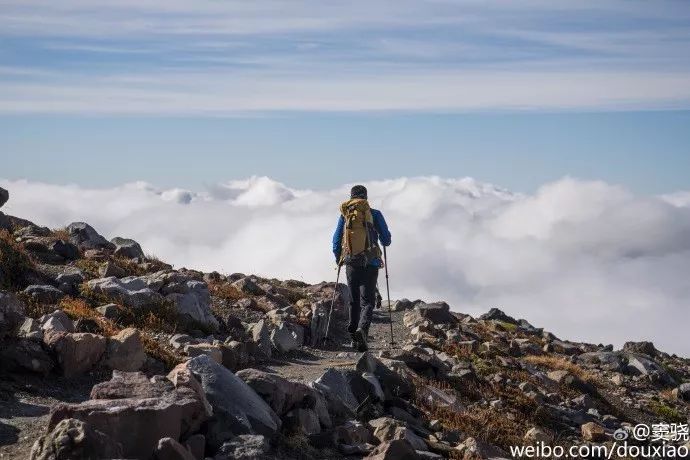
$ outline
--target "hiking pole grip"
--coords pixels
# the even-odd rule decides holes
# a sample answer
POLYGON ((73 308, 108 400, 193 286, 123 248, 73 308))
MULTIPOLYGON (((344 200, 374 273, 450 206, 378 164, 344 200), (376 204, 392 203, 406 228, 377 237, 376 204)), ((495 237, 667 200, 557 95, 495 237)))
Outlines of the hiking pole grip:
POLYGON ((384 265, 386 282, 387 295, 389 316, 390 332, 390 347, 393 348, 395 344, 393 336, 393 328, 392 313, 390 296, 389 281, 389 276, 388 267, 386 246, 383 246, 384 261, 384 265))

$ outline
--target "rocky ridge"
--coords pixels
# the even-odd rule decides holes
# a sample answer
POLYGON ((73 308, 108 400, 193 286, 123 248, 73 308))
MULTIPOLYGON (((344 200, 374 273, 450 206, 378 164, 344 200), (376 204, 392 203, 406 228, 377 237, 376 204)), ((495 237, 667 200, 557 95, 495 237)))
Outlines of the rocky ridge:
MULTIPOLYGON (((638 423, 687 423, 690 412, 690 360, 658 351, 651 342, 629 342, 619 351, 608 345, 570 342, 494 308, 478 318, 453 311, 445 302, 398 300, 392 303, 396 347, 388 345, 388 312, 376 312, 369 353, 355 353, 346 348, 343 334, 348 296, 344 286, 327 283, 312 285, 292 280, 283 281, 238 273, 228 275, 174 268, 145 253, 137 242, 120 236, 109 240, 85 223, 73 223, 62 229, 50 229, 0 213, 0 458, 62 459, 97 458, 185 459, 356 458, 382 459, 510 458, 510 446, 543 443, 555 445, 612 444, 615 433, 629 432, 638 423), (336 295, 332 341, 323 344, 328 308, 336 295)), ((10 198, 7 191, 0 189, 0 207, 10 198)))

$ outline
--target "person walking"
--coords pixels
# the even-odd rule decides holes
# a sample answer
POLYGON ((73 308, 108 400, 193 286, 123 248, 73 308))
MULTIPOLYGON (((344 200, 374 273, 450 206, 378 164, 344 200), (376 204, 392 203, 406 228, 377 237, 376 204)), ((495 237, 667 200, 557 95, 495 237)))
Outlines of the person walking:
POLYGON ((346 276, 351 298, 348 331, 351 335, 353 348, 359 351, 367 351, 367 338, 376 302, 378 272, 384 265, 379 242, 384 246, 391 245, 391 234, 382 213, 378 210, 369 207, 367 189, 362 185, 355 185, 351 190, 350 199, 340 205, 340 215, 332 241, 332 248, 337 264, 346 266, 346 276))

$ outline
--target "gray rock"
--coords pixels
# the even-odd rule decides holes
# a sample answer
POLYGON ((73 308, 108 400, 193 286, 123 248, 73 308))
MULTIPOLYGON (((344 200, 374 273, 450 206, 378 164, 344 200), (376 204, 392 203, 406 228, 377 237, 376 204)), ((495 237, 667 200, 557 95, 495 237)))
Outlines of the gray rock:
POLYGON ((45 338, 47 346, 54 351, 63 374, 66 377, 71 377, 79 375, 90 370, 98 363, 106 348, 106 339, 101 336, 89 333, 59 333, 47 334, 45 338))
POLYGON ((312 386, 323 394, 329 407, 329 412, 333 414, 343 415, 354 414, 359 404, 359 403, 353 392, 349 382, 350 379, 347 372, 339 369, 329 368, 318 379, 313 382, 312 386))
POLYGON ((420 457, 410 443, 403 439, 397 439, 389 442, 382 443, 368 456, 364 459, 371 460, 419 460, 420 457))
POLYGON ((198 356, 181 365, 190 371, 201 383, 207 399, 213 408, 213 417, 208 423, 207 441, 213 448, 218 449, 227 441, 240 434, 259 434, 270 437, 276 434, 280 428, 281 422, 276 414, 267 403, 242 380, 230 371, 207 356, 198 356))
POLYGON ((119 278, 125 277, 127 274, 126 272, 112 261, 107 261, 99 267, 99 276, 102 278, 114 277, 119 278))
POLYGON ((615 352, 605 352, 589 352, 578 355, 577 359, 580 364, 588 367, 592 367, 615 372, 621 372, 625 366, 625 361, 621 353, 615 352))
POLYGON ((662 382, 671 385, 675 384, 675 380, 668 373, 663 367, 646 355, 629 353, 626 353, 627 363, 625 370, 628 374, 643 376, 648 378, 654 382, 662 382))
POLYGON ((256 349, 260 357, 264 359, 269 359, 272 354, 272 347, 270 333, 268 328, 266 325, 264 320, 261 320, 250 327, 250 332, 252 337, 252 341, 257 345, 256 349))
POLYGON ((654 358, 657 354, 657 351, 653 343, 648 341, 634 342, 626 342, 623 347, 623 351, 636 354, 644 354, 654 358))
POLYGON ((519 324, 518 321, 506 314, 501 310, 497 308, 491 308, 488 312, 480 316, 479 319, 484 320, 488 320, 499 321, 508 323, 513 324, 519 324))
POLYGON ((60 301, 65 295, 65 293, 50 285, 29 285, 23 292, 39 303, 50 304, 54 304, 60 301))
POLYGON ((155 458, 158 460, 196 460, 192 453, 184 447, 175 439, 167 437, 159 440, 155 453, 155 458))
POLYGON ((257 296, 265 294, 265 291, 259 286, 249 277, 245 277, 236 281, 231 284, 240 291, 246 294, 253 295, 257 296))
POLYGON ((34 444, 30 456, 30 460, 54 460, 112 458, 120 458, 123 454, 122 445, 101 432, 95 429, 89 424, 79 420, 70 418, 60 421, 47 435, 41 436, 34 444))
POLYGON ((9 192, 5 189, 0 187, 0 209, 9 199, 9 192))
POLYGON ((676 394, 678 398, 679 399, 688 402, 690 402, 690 383, 682 383, 676 390, 676 394))
POLYGON ((326 301, 320 301, 312 304, 311 309, 312 315, 310 325, 310 346, 315 347, 322 343, 326 335, 326 330, 328 326, 330 303, 326 301))
MULTIPOLYGON (((397 312, 412 309, 414 305, 414 303, 408 299, 404 298, 392 302, 391 309, 392 311, 396 311, 397 312)), ((385 307, 388 305, 382 305, 385 307)))
POLYGON ((34 340, 26 339, 21 339, 13 341, 6 341, 0 348, 0 358, 1 368, 9 370, 17 370, 28 371, 46 375, 54 368, 54 363, 52 359, 43 348, 40 343, 34 340))
POLYGON ((125 328, 117 334, 108 338, 105 365, 114 370, 133 372, 140 370, 146 360, 146 355, 140 332, 134 328, 125 328))
POLYGON ((109 304, 103 305, 96 308, 96 312, 97 311, 106 318, 111 320, 115 320, 119 319, 120 315, 120 307, 116 304, 111 303, 109 304))
POLYGON ((131 239, 124 238, 118 237, 114 237, 110 242, 115 246, 114 255, 130 259, 144 258, 144 253, 140 245, 135 241, 131 239))
POLYGON ((18 336, 40 342, 43 340, 43 331, 40 324, 39 320, 32 318, 26 318, 20 327, 18 332, 18 336))
MULTIPOLYGON (((376 376, 381 385, 387 398, 394 397, 408 397, 412 395, 414 389, 413 385, 409 380, 388 367, 384 361, 375 357, 368 352, 363 354, 357 363, 356 367, 359 372, 369 372, 376 376)), ((387 361, 392 363, 393 361, 387 361)))
POLYGON ((240 435, 232 440, 227 442, 222 445, 213 460, 262 460, 272 458, 268 456, 270 449, 270 444, 267 438, 261 435, 240 435))
POLYGON ((453 324, 458 322, 458 319, 450 312, 449 305, 443 302, 427 304, 425 303, 420 303, 415 306, 414 309, 407 311, 404 316, 403 321, 406 327, 413 327, 421 324, 425 321, 428 321, 433 324, 453 324))
POLYGON ((67 230, 70 235, 70 242, 76 245, 81 249, 114 249, 114 245, 109 242, 92 227, 84 222, 75 222, 68 225, 67 230))
POLYGON ((44 333, 65 332, 70 333, 75 331, 74 323, 72 321, 62 310, 57 310, 52 313, 44 315, 38 319, 40 326, 44 333))
POLYGON ((304 335, 303 329, 301 326, 287 322, 282 322, 271 332, 271 342, 274 348, 280 353, 286 353, 298 348, 303 345, 304 335))
POLYGON ((408 442, 416 450, 427 451, 428 447, 425 441, 411 430, 393 418, 387 417, 383 417, 369 421, 369 425, 373 428, 373 435, 382 442, 389 442, 398 439, 402 439, 408 442))
POLYGON ((7 292, 0 291, 0 341, 7 335, 14 334, 17 329, 21 326, 24 321, 25 306, 15 295, 7 292))
POLYGON ((89 424, 123 446, 122 455, 115 458, 150 458, 156 450, 160 439, 168 437, 174 439, 185 438, 198 431, 211 412, 197 381, 184 369, 176 369, 167 378, 158 376, 149 381, 143 373, 130 373, 114 371, 112 381, 97 384, 93 389, 91 395, 92 399, 79 404, 57 404, 52 408, 47 429, 52 430, 62 419, 75 418, 89 424))
POLYGON ((132 308, 139 308, 146 305, 156 304, 161 302, 163 298, 156 290, 152 289, 146 279, 142 277, 127 277, 120 279, 113 277, 101 278, 88 281, 87 284, 88 288, 98 294, 102 294, 111 299, 120 301, 126 306, 132 308))

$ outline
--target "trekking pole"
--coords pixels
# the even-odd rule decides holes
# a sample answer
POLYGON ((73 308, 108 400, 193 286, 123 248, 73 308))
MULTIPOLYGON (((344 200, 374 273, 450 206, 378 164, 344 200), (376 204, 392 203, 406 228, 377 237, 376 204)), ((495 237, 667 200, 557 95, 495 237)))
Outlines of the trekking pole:
POLYGON ((327 340, 328 340, 328 336, 330 327, 331 318, 336 297, 337 293, 339 279, 341 268, 341 263, 338 264, 336 280, 333 290, 332 302, 331 303, 328 318, 326 332, 323 341, 324 345, 327 340))
POLYGON ((393 329, 392 314, 390 296, 388 267, 386 250, 386 246, 383 246, 384 262, 385 273, 387 294, 388 306, 389 315, 390 333, 390 346, 392 349, 395 345, 393 335, 393 329))

